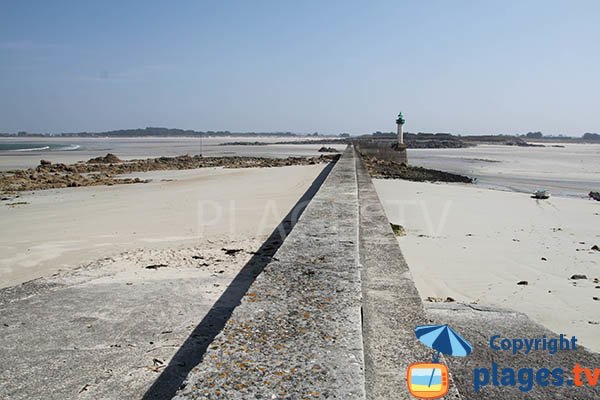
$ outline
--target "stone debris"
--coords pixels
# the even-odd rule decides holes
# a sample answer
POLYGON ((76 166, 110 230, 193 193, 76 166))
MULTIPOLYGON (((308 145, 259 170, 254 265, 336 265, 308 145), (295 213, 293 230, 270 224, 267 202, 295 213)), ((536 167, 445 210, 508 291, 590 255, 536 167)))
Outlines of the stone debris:
POLYGON ((152 264, 154 265, 149 265, 145 267, 145 269, 149 269, 156 270, 159 268, 169 267, 165 264, 152 264))
POLYGON ((575 274, 570 277, 571 280, 586 280, 587 278, 587 276, 583 274, 575 274))
POLYGON ((449 303, 457 301, 454 298, 450 297, 446 297, 445 299, 441 297, 430 297, 432 296, 425 298, 425 301, 433 303, 449 303))
POLYGON ((222 248, 221 250, 227 255, 234 256, 238 253, 244 250, 242 249, 232 249, 222 248))

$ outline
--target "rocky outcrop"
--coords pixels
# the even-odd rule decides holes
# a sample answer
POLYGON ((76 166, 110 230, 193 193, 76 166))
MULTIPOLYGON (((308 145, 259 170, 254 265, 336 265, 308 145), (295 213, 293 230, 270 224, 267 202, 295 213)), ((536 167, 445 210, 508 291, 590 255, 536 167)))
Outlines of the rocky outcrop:
POLYGON ((318 152, 323 153, 336 153, 338 152, 335 148, 323 146, 318 150, 318 152))
POLYGON ((411 166, 398 162, 362 156, 370 175, 374 178, 393 179, 401 179, 413 181, 446 182, 454 182, 473 183, 472 179, 466 176, 426 168, 411 166))
POLYGON ((261 158, 257 157, 207 157, 186 155, 182 156, 124 161, 109 153, 105 156, 94 158, 88 161, 68 165, 60 163, 53 164, 48 161, 42 161, 38 167, 29 169, 0 172, 0 193, 33 190, 70 187, 138 183, 147 182, 138 178, 122 178, 118 175, 159 170, 179 170, 209 167, 239 168, 262 167, 274 167, 296 165, 308 165, 329 162, 337 158, 337 155, 324 155, 316 157, 261 158))
POLYGON ((109 153, 105 155, 107 156, 93 158, 87 161, 89 163, 101 163, 103 164, 118 163, 122 162, 122 160, 118 158, 118 157, 111 153, 109 153))

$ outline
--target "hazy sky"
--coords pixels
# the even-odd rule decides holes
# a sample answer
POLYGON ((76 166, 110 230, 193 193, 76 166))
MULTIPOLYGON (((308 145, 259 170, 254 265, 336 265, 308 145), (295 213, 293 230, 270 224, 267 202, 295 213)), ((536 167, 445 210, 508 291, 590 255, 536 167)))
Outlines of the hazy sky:
POLYGON ((518 133, 541 129, 544 133, 580 135, 585 132, 600 132, 600 1, 338 1, 96 1, 54 1, 0 0, 0 132, 52 132, 95 131, 152 126, 204 130, 362 133, 393 130, 396 113, 404 111, 407 131, 470 133, 518 133))

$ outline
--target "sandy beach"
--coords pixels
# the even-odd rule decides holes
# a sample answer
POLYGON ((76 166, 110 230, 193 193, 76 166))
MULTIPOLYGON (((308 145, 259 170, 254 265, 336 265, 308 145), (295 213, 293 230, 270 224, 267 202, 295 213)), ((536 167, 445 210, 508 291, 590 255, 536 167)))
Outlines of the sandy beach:
POLYGON ((578 336, 579 343, 595 351, 600 351, 599 323, 600 319, 600 251, 592 250, 593 245, 600 245, 600 203, 592 200, 552 196, 549 200, 534 200, 527 194, 486 189, 476 185, 423 183, 394 180, 374 180, 375 185, 390 221, 405 227, 406 235, 398 239, 421 296, 425 300, 429 297, 443 299, 449 297, 461 302, 494 305, 513 309, 525 313, 533 319, 556 332, 578 336), (585 275, 587 279, 569 279, 576 274, 585 275), (522 280, 528 283, 518 285, 522 280))
POLYGON ((311 184, 326 164, 321 165, 239 169, 210 168, 179 171, 157 171, 133 174, 143 179, 151 179, 151 183, 141 184, 72 188, 45 190, 34 192, 23 192, 17 200, 25 204, 10 206, 3 203, 0 207, 0 218, 3 228, 0 232, 0 287, 5 287, 54 273, 62 269, 71 269, 85 263, 135 249, 163 249, 181 246, 192 246, 205 240, 224 241, 260 240, 269 234, 311 184))

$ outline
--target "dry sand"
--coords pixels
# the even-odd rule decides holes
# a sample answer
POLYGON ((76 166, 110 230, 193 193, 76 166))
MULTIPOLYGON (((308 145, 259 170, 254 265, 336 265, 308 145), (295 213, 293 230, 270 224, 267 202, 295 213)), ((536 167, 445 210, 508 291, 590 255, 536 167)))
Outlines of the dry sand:
POLYGON ((233 241, 262 239, 269 234, 311 184, 326 164, 307 166, 295 166, 275 168, 227 169, 216 168, 182 171, 162 171, 134 174, 145 179, 154 179, 151 183, 143 184, 74 188, 39 191, 33 194, 23 193, 16 201, 28 203, 9 207, 6 202, 0 203, 0 287, 5 287, 54 273, 61 269, 69 269, 90 261, 120 253, 130 249, 164 249, 176 246, 192 246, 206 239, 213 240, 233 241))
POLYGON ((600 351, 600 300, 600 284, 593 281, 600 278, 600 251, 590 250, 593 245, 600 245, 600 202, 573 198, 552 197, 548 200, 534 200, 527 194, 498 191, 460 184, 441 184, 421 183, 393 180, 374 180, 375 185, 390 221, 402 225, 408 234, 398 239, 422 298, 433 297, 442 298, 451 297, 458 301, 502 306, 523 312, 536 321, 558 333, 578 336, 579 343, 595 351, 600 351), (570 280, 573 274, 584 274, 588 279, 570 280), (520 281, 527 281, 529 285, 516 285, 520 281))

